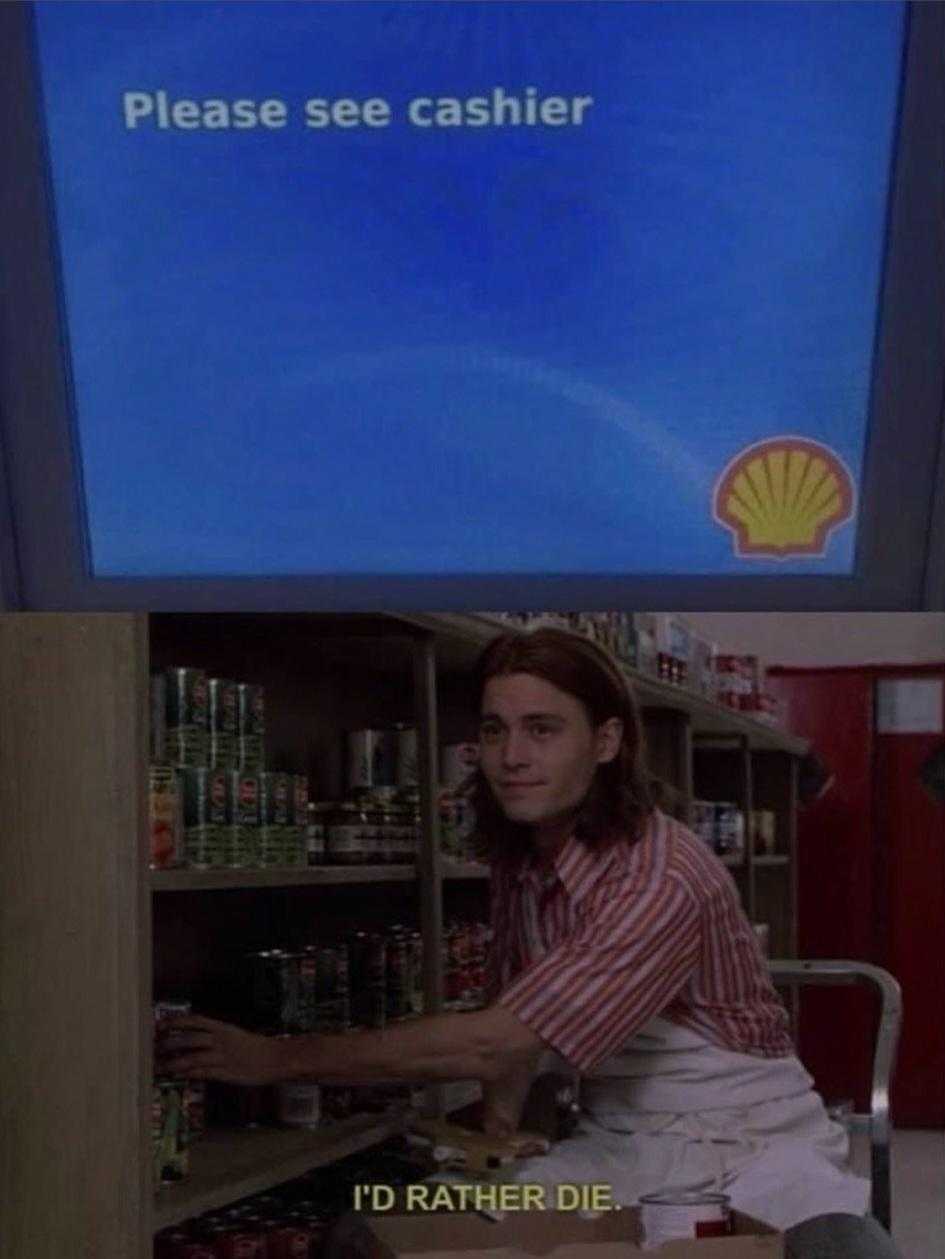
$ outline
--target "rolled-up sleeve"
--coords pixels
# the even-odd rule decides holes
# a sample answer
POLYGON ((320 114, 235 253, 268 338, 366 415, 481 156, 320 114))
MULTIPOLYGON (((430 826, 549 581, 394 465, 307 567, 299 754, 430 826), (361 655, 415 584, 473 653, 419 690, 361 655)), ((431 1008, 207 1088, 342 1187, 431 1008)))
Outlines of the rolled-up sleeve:
POLYGON ((636 1031, 673 1001, 696 969, 700 946, 700 912, 694 896, 677 879, 642 888, 630 879, 606 880, 583 905, 576 929, 518 975, 498 996, 498 1001, 580 1071, 588 1071, 617 1051, 636 1031))

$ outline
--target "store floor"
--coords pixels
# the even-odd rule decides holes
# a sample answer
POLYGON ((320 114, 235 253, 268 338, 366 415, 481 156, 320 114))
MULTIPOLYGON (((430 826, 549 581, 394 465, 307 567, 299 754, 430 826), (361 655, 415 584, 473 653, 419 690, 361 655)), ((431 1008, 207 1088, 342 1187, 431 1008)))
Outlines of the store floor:
MULTIPOLYGON (((904 1259, 928 1259, 945 1254, 945 1132, 938 1130, 918 1130, 904 1129, 893 1132, 891 1157, 892 1165, 892 1205, 893 1235, 904 1259)), ((854 1139, 853 1165, 862 1174, 867 1175, 869 1167, 868 1144, 864 1135, 857 1134, 854 1139)))

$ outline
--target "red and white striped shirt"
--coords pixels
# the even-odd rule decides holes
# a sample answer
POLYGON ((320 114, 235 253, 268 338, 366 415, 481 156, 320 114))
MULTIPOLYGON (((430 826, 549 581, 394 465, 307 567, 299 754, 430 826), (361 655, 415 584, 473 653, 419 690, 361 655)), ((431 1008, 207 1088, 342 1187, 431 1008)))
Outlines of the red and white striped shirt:
POLYGON ((793 1055, 786 1011, 771 983, 765 962, 729 872, 701 840, 677 821, 655 811, 637 844, 619 843, 596 853, 572 836, 554 860, 553 869, 542 871, 534 854, 517 864, 498 860, 493 867, 491 891, 492 942, 489 966, 490 994, 579 1070, 587 1073, 623 1047, 656 1014, 697 1032, 720 1047, 766 1058, 793 1055))

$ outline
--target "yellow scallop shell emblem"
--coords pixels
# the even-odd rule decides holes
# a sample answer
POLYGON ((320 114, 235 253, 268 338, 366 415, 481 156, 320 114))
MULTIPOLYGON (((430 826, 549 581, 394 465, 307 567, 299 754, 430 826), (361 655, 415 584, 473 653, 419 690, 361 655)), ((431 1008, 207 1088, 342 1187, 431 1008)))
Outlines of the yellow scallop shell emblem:
POLYGON ((836 453, 816 442, 794 437, 779 437, 747 447, 726 467, 715 487, 713 502, 715 520, 732 531, 736 555, 777 557, 823 555, 829 534, 852 517, 854 505, 854 486, 849 472, 836 453))

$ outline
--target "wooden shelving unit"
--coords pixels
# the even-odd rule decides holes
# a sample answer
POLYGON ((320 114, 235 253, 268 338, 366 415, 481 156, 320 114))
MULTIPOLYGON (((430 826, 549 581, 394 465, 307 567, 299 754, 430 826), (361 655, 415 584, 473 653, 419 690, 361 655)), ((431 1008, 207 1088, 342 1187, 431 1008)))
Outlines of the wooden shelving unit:
MULTIPOLYGON (((440 853, 434 767, 439 743, 463 737, 459 682, 487 640, 506 626, 485 615, 43 615, 0 616, 0 683, 5 699, 0 759, 0 802, 6 822, 0 937, 6 1126, 19 1134, 16 1158, 4 1173, 0 1203, 13 1253, 93 1253, 100 1259, 148 1259, 154 1231, 377 1143, 398 1130, 395 1118, 368 1116, 322 1131, 267 1130, 211 1134, 193 1150, 193 1176, 155 1196, 150 1181, 152 998, 205 979, 207 994, 225 989, 241 956, 288 931, 317 925, 326 914, 418 921, 425 939, 425 1008, 441 1009, 443 904, 483 917, 488 870, 478 863, 449 861, 440 853), (418 727, 423 840, 416 865, 249 870, 148 871, 148 671, 171 664, 190 664, 266 686, 269 763, 300 772, 317 766, 316 796, 335 799, 342 780, 341 731, 409 719, 418 727)), ((794 818, 797 760, 804 742, 680 688, 628 671, 645 713, 655 772, 667 785, 679 815, 712 784, 743 808, 772 809, 778 817, 776 854, 746 859, 731 871, 753 918, 771 921, 775 952, 790 956, 795 921, 794 818)))

